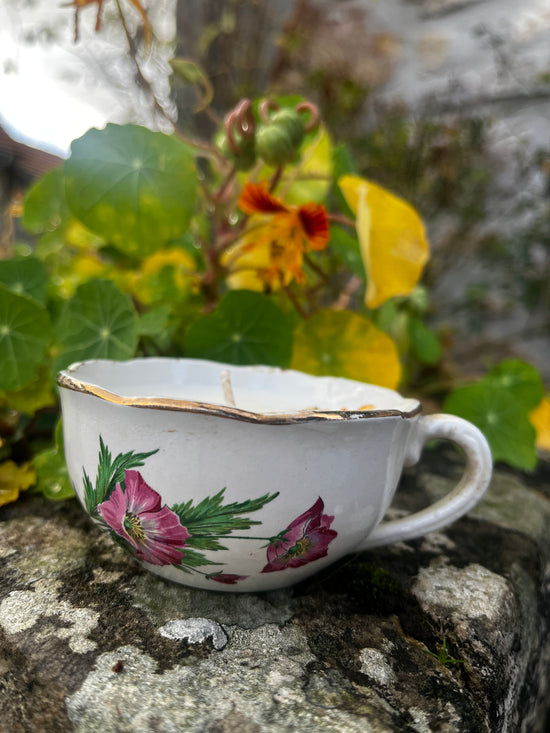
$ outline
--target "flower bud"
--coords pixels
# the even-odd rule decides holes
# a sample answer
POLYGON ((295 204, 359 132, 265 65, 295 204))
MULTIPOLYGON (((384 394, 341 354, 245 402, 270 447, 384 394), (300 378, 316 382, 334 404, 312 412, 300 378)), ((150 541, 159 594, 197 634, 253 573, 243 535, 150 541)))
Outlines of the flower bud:
POLYGON ((302 143, 305 135, 305 124, 303 119, 297 111, 289 109, 282 109, 275 112, 271 118, 270 122, 284 128, 295 150, 297 150, 302 143))
POLYGON ((294 159, 296 152, 296 147, 293 143, 292 138, 287 128, 282 125, 271 122, 259 128, 256 137, 256 152, 267 164, 275 167, 284 165, 290 162, 294 159))
POLYGON ((221 130, 217 135, 215 141, 215 145, 217 149, 223 157, 234 165, 237 170, 244 171, 248 170, 254 165, 256 158, 254 139, 252 136, 242 137, 236 133, 234 133, 235 142, 239 152, 234 152, 231 147, 227 138, 225 130, 221 130))

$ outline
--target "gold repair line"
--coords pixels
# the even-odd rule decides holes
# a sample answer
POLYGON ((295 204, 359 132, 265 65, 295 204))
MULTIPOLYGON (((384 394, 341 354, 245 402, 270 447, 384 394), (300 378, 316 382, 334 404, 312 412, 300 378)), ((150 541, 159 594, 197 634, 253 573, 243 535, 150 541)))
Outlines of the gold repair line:
POLYGON ((410 418, 420 413, 422 409, 420 403, 411 411, 405 412, 396 409, 364 411, 353 410, 347 411, 305 411, 288 414, 282 414, 273 413, 269 414, 249 412, 238 408, 227 407, 198 402, 167 398, 123 397, 95 385, 86 384, 61 373, 57 379, 58 386, 99 398, 115 405, 149 409, 158 409, 209 415, 253 423, 276 425, 319 421, 346 422, 378 417, 395 417, 410 418))

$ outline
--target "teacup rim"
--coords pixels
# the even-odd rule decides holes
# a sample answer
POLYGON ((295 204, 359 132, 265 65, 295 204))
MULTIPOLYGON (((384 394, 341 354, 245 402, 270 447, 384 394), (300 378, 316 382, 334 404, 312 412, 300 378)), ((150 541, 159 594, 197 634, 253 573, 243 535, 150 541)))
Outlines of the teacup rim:
POLYGON ((326 379, 363 384, 408 400, 413 404, 410 410, 394 408, 376 408, 368 410, 325 410, 307 409, 291 412, 254 412, 231 406, 177 398, 133 396, 126 396, 107 389, 91 381, 77 378, 74 373, 84 366, 96 364, 131 364, 137 362, 184 362, 198 365, 213 363, 207 360, 184 357, 138 357, 129 360, 96 359, 82 360, 71 364, 57 374, 57 383, 61 388, 89 395, 119 406, 201 414, 247 422, 271 425, 292 424, 307 422, 345 422, 384 417, 399 417, 406 419, 419 415, 422 411, 422 404, 414 398, 405 398, 395 390, 370 383, 339 377, 310 375, 297 370, 263 365, 234 365, 221 362, 215 362, 221 369, 228 368, 242 370, 264 370, 270 373, 284 373, 300 375, 314 379, 326 379))

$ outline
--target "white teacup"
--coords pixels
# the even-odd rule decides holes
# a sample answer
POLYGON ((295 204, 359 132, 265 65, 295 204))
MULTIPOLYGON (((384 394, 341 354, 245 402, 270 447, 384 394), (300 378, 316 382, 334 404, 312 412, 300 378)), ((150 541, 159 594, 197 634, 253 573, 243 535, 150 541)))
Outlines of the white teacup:
POLYGON ((67 465, 76 493, 94 520, 149 570, 171 580, 200 588, 233 591, 264 591, 297 583, 347 554, 418 536, 449 524, 474 507, 487 488, 491 473, 491 455, 485 439, 475 426, 449 414, 420 417, 421 405, 390 390, 346 379, 310 376, 299 372, 259 366, 242 367, 192 359, 148 358, 122 362, 101 360, 78 363, 59 374, 67 465), (452 440, 463 449, 467 463, 463 479, 447 496, 426 509, 394 521, 380 523, 393 498, 404 465, 416 464, 425 441, 436 438, 452 440))

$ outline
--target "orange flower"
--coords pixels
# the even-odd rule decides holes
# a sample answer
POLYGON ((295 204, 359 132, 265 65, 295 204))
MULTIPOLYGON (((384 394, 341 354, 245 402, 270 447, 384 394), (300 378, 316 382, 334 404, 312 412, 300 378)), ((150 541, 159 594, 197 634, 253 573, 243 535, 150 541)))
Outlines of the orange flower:
POLYGON ((265 181, 259 184, 246 183, 239 199, 239 205, 242 211, 251 216, 247 228, 240 239, 226 254, 224 261, 230 272, 229 286, 261 290, 267 288, 276 289, 282 285, 288 285, 293 279, 302 284, 305 280, 302 267, 304 253, 313 250, 321 250, 327 245, 329 238, 328 218, 324 206, 312 203, 300 206, 289 206, 270 194, 265 181))

